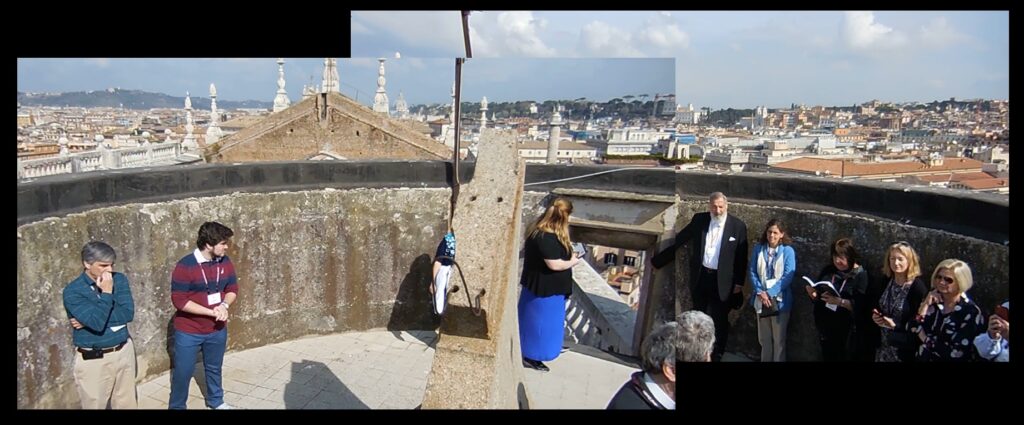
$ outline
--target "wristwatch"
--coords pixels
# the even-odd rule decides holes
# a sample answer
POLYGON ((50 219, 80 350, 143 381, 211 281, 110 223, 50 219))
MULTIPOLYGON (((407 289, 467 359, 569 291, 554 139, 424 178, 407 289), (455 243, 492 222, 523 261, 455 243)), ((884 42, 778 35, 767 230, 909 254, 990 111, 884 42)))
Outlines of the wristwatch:
POLYGON ((222 304, 225 308, 229 308, 229 303, 226 302, 222 302, 222 304))

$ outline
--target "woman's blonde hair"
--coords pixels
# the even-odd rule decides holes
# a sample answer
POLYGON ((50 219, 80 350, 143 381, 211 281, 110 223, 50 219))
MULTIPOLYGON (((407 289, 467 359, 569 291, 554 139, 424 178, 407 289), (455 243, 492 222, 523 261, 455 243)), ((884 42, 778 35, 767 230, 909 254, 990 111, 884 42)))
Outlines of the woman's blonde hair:
POLYGON ((557 197, 534 224, 528 234, 528 238, 532 238, 540 232, 549 232, 555 234, 560 242, 567 251, 572 251, 569 235, 569 217, 573 211, 573 203, 567 199, 562 197, 557 197))
POLYGON ((964 295, 973 285, 973 279, 970 267, 963 261, 956 259, 945 259, 936 266, 931 278, 931 286, 934 290, 935 286, 934 281, 939 271, 945 269, 950 270, 953 275, 956 284, 960 295, 964 295))
POLYGON ((906 242, 901 241, 890 245, 883 260, 882 272, 885 276, 890 278, 894 277, 894 273, 891 268, 890 257, 893 251, 898 251, 907 258, 908 262, 907 275, 906 277, 908 281, 912 281, 917 277, 922 275, 919 262, 919 257, 916 251, 906 242))

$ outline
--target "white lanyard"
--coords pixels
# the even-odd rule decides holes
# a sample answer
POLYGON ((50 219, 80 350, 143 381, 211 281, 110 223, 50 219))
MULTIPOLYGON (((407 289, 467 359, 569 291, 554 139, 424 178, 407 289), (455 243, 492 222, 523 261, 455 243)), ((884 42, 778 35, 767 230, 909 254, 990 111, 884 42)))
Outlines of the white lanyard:
MULTIPOLYGON (((208 294, 211 294, 213 291, 210 290, 209 284, 203 268, 200 262, 200 268, 207 290, 208 294)), ((222 268, 217 266, 217 275, 215 285, 219 293, 219 280, 221 273, 222 268)))

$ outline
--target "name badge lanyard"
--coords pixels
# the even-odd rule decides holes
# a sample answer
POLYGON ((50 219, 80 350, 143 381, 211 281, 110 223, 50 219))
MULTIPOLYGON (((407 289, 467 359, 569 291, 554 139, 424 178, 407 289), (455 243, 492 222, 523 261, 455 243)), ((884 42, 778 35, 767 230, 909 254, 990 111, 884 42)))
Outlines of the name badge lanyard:
MULTIPOLYGON (((211 291, 205 272, 202 265, 200 263, 200 269, 207 289, 208 295, 212 295, 213 291, 211 291)), ((217 288, 217 291, 220 292, 219 281, 222 269, 221 267, 217 267, 217 275, 216 277, 215 288, 217 288)))
POLYGON ((766 263, 766 277, 770 279, 775 277, 773 264, 775 259, 778 254, 777 250, 780 247, 776 247, 776 253, 769 254, 770 247, 766 247, 762 252, 764 259, 766 263))
MULTIPOLYGON (((848 277, 844 278, 840 287, 838 290, 839 292, 839 296, 841 297, 842 290, 845 288, 845 284, 847 283, 848 277)), ((831 281, 832 281, 833 286, 834 288, 835 279, 835 275, 833 274, 831 281)))

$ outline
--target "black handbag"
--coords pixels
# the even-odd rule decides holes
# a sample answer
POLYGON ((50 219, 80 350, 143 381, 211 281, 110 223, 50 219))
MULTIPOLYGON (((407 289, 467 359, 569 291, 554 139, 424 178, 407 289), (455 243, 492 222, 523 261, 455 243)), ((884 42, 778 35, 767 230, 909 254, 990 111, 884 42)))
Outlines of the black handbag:
POLYGON ((770 317, 779 315, 780 311, 778 306, 779 304, 777 300, 771 303, 771 307, 764 307, 762 304, 761 313, 757 315, 760 318, 770 317))

